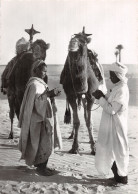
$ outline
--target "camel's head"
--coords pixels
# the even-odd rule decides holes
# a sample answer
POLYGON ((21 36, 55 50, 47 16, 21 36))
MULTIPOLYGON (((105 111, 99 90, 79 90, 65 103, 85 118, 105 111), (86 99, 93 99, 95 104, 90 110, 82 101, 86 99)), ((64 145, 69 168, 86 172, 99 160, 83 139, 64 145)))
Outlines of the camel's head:
POLYGON ((45 60, 46 56, 46 50, 49 49, 50 45, 49 42, 47 45, 45 41, 41 40, 37 40, 33 43, 32 48, 34 60, 39 59, 45 60))
POLYGON ((75 35, 71 38, 68 49, 70 49, 68 50, 74 52, 79 50, 79 48, 84 46, 85 45, 86 45, 91 42, 91 38, 87 37, 91 35, 92 34, 85 34, 85 29, 83 26, 83 31, 77 34, 73 34, 75 35))
POLYGON ((73 39, 72 37, 69 43, 68 50, 74 52, 79 50, 80 44, 79 40, 77 38, 73 37, 73 39))

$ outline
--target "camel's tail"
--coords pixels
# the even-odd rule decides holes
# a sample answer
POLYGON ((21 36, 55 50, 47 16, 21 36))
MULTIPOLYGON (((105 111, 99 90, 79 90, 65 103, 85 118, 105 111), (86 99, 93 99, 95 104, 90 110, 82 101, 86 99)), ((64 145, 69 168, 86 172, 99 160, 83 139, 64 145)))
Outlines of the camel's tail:
POLYGON ((71 112, 68 100, 66 98, 66 109, 64 117, 64 123, 66 124, 70 124, 71 122, 71 112))

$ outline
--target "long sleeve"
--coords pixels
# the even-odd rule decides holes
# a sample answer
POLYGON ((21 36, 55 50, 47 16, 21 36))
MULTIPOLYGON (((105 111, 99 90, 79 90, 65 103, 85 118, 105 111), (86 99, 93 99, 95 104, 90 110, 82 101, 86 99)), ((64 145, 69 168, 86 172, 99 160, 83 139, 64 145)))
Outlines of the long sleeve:
POLYGON ((121 109, 122 105, 119 103, 115 101, 114 101, 111 103, 108 102, 105 98, 101 97, 99 100, 99 102, 100 106, 104 109, 103 110, 109 114, 114 115, 115 114, 121 109))
POLYGON ((51 118, 52 116, 52 109, 50 100, 46 95, 40 96, 41 95, 36 95, 35 100, 35 110, 38 115, 45 120, 45 116, 47 118, 51 118))

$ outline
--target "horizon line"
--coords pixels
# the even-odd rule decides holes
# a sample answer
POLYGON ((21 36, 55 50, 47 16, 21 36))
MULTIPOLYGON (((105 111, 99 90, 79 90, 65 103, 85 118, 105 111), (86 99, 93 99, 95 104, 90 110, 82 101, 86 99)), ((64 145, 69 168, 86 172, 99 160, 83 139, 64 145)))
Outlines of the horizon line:
MULTIPOLYGON (((125 65, 138 65, 137 63, 122 63, 125 65)), ((64 66, 64 64, 56 64, 50 63, 52 64, 45 64, 48 65, 56 65, 59 66, 57 65, 64 66)), ((99 63, 102 65, 109 65, 113 63, 111 63, 99 63)), ((0 64, 0 66, 5 66, 9 63, 5 64, 0 64)))

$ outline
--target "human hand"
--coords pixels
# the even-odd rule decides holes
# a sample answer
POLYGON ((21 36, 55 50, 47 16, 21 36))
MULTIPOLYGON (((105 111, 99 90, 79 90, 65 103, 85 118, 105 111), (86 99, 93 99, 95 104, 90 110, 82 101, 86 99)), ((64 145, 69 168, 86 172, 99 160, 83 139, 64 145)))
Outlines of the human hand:
POLYGON ((61 95, 61 91, 57 88, 52 89, 54 90, 48 91, 48 94, 51 99, 52 98, 56 96, 60 96, 61 95))
POLYGON ((97 90, 91 94, 97 99, 100 99, 101 97, 105 97, 105 96, 101 90, 97 90))
POLYGON ((2 92, 5 96, 7 93, 7 88, 5 88, 1 87, 1 94, 2 92))

